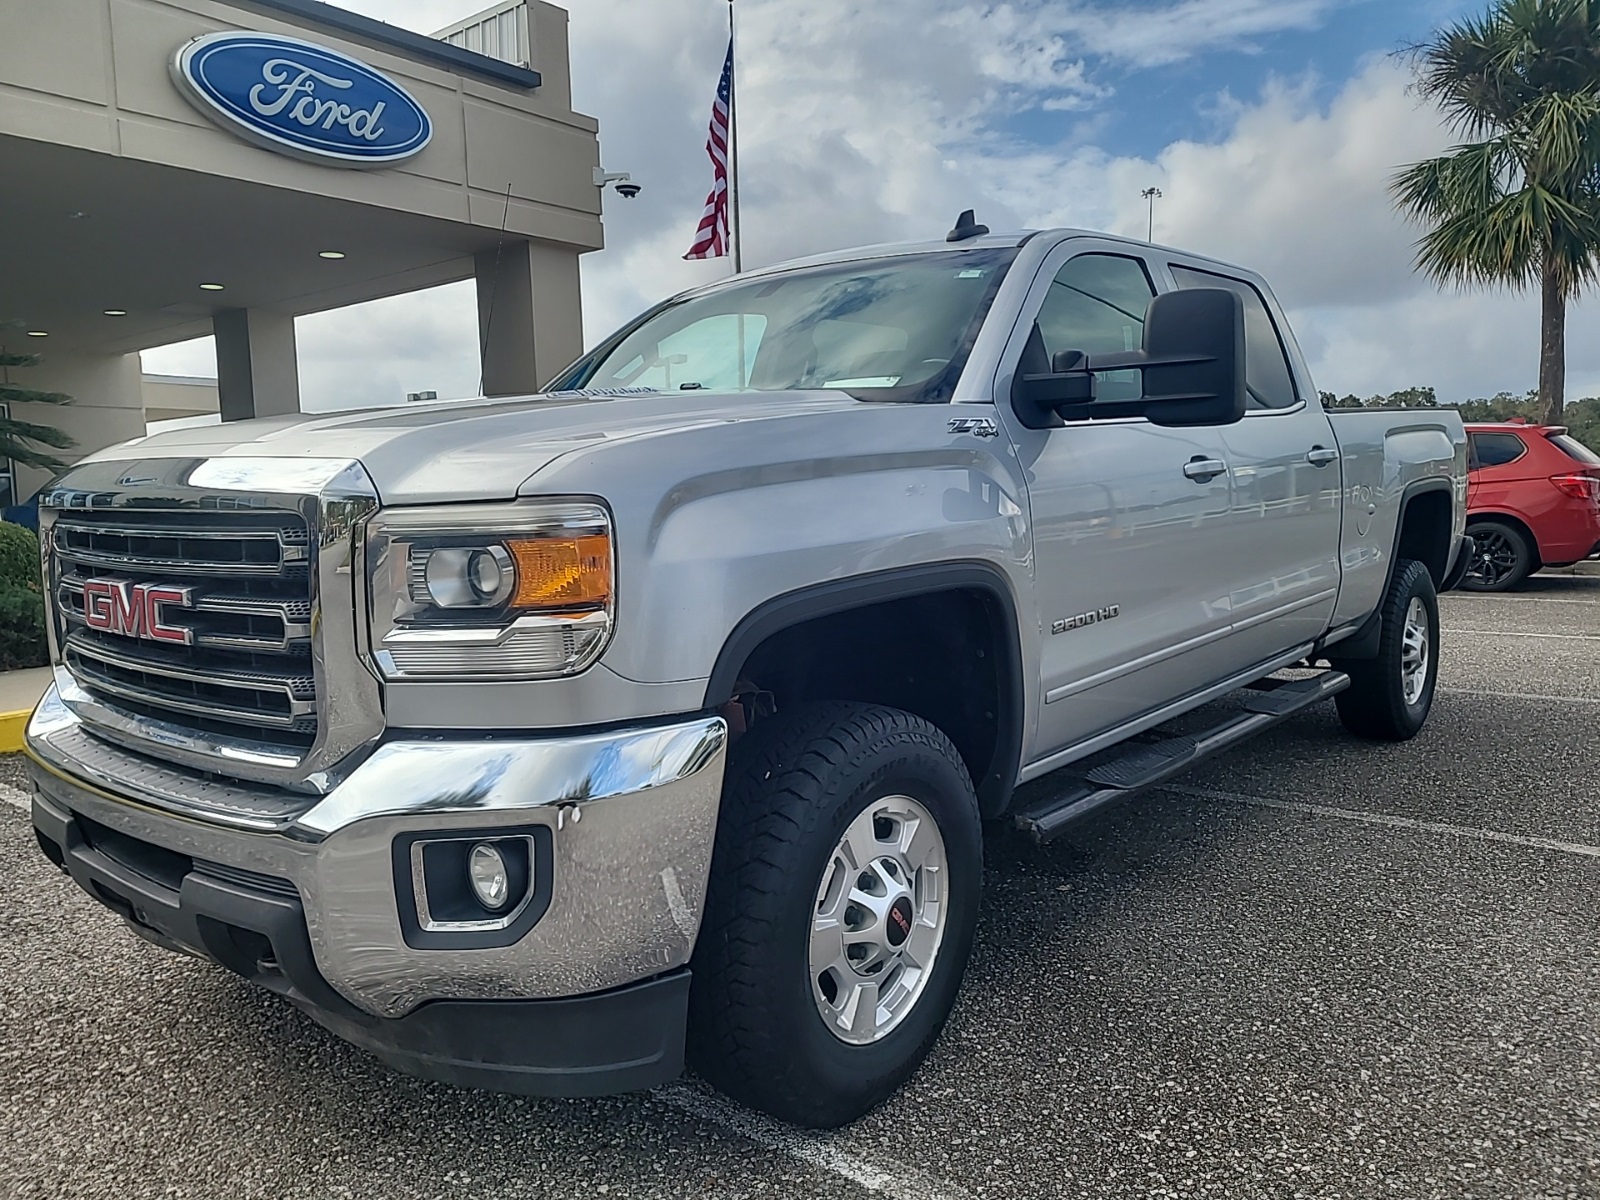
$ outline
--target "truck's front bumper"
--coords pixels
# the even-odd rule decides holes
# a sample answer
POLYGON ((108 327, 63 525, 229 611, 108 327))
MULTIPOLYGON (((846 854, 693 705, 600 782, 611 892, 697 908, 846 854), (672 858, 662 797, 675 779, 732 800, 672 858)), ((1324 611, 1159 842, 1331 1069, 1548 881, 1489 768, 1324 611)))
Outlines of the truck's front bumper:
POLYGON ((460 1084, 536 1093, 581 1095, 626 1090, 670 1079, 681 1070, 688 973, 710 862, 727 736, 720 718, 699 718, 666 726, 544 739, 391 740, 324 797, 300 798, 268 818, 260 797, 208 793, 217 783, 190 777, 94 739, 51 693, 30 722, 27 745, 35 787, 34 821, 43 849, 85 889, 153 941, 203 955, 291 999, 329 1028, 403 1070, 460 1084), (485 932, 433 928, 416 906, 418 858, 404 852, 417 836, 524 837, 547 848, 532 921, 485 932))

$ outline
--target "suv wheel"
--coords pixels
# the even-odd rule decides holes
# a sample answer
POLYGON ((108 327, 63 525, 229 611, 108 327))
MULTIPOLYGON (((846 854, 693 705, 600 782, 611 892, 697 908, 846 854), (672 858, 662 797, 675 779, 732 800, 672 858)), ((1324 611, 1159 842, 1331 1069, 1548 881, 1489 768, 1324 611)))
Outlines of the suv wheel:
POLYGON ((945 735, 922 719, 896 709, 852 703, 802 705, 762 721, 733 748, 704 916, 693 963, 689 1054, 695 1070, 735 1099, 788 1122, 828 1128, 851 1122, 887 1098, 912 1074, 937 1037, 954 1003, 972 943, 981 883, 981 830, 976 795, 961 759, 945 735))
POLYGON ((1464 590, 1490 592, 1506 591, 1515 587, 1538 567, 1535 553, 1524 534, 1514 526, 1501 521, 1485 520, 1469 525, 1467 532, 1472 542, 1472 556, 1470 564, 1459 586, 1464 590))
POLYGON ((1414 560, 1401 560, 1381 608, 1382 630, 1378 655, 1372 660, 1334 660, 1334 666, 1350 675, 1351 686, 1336 696, 1337 713, 1347 730, 1360 737, 1393 741, 1408 740, 1420 731, 1430 710, 1436 687, 1439 657, 1438 603, 1431 575, 1423 564, 1414 560))

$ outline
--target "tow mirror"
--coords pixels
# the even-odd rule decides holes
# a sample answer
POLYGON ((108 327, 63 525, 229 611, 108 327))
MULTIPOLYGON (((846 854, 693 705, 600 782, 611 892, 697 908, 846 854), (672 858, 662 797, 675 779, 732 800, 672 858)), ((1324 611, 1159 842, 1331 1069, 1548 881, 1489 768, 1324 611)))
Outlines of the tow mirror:
POLYGON ((1240 421, 1246 411, 1244 309, 1239 294, 1224 288, 1195 288, 1166 293, 1152 299, 1147 309, 1142 350, 1091 356, 1071 350, 1055 354, 1048 374, 1018 372, 1018 412, 1032 428, 1067 420, 1139 416, 1163 426, 1223 425, 1240 421), (1095 373, 1133 369, 1142 372, 1142 396, 1136 400, 1098 400, 1095 373))

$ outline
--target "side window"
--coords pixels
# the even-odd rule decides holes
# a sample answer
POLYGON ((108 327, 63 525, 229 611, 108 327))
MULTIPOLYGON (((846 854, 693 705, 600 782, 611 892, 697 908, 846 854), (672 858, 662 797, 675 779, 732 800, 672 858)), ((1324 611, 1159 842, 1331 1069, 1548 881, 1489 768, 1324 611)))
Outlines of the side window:
POLYGON ((1488 467, 1504 465, 1514 462, 1526 453, 1526 446, 1516 435, 1507 433, 1471 433, 1469 437, 1473 459, 1476 466, 1488 467))
MULTIPOLYGON (((1036 321, 1049 357, 1065 350, 1079 350, 1091 355, 1136 350, 1142 346, 1145 312, 1155 292, 1143 263, 1135 258, 1103 254, 1085 254, 1069 260, 1055 276, 1036 321)), ((1140 372, 1129 370, 1103 373, 1099 378, 1099 396, 1112 400, 1137 399, 1141 393, 1140 372)))
POLYGON ((1293 406, 1297 399, 1291 372, 1283 345, 1263 298, 1254 286, 1244 281, 1196 269, 1172 264, 1171 271, 1180 288, 1220 287, 1235 291, 1244 300, 1246 351, 1246 372, 1251 408, 1281 408, 1293 406))

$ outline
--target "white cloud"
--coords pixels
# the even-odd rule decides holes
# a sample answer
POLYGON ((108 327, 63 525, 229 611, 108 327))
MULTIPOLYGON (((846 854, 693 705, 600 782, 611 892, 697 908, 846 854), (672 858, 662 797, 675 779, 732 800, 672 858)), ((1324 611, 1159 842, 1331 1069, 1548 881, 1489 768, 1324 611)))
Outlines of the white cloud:
MULTIPOLYGON (((1246 49, 1277 31, 1316 27, 1336 0, 1174 0, 1092 5, 1081 0, 1023 0, 979 6, 948 0, 876 0, 871 5, 824 0, 742 0, 740 93, 747 262, 756 264, 853 244, 939 236, 959 209, 974 206, 993 228, 1066 224, 1143 236, 1146 210, 1139 191, 1157 185, 1156 239, 1252 266, 1273 281, 1323 389, 1367 393, 1430 383, 1447 399, 1527 388, 1535 377, 1537 305, 1532 296, 1438 294, 1410 268, 1415 231, 1394 213, 1384 186, 1393 170, 1448 143, 1435 117, 1407 93, 1403 69, 1378 57, 1328 97, 1312 80, 1270 82, 1257 96, 1196 96, 1217 129, 1212 142, 1175 142, 1147 161, 1095 147, 1096 115, 1114 104, 1104 67, 1153 66, 1203 52, 1246 49), (1067 111, 1058 145, 1024 143, 996 132, 1016 110, 1067 111)), ((660 296, 725 274, 726 264, 681 261, 711 178, 703 147, 712 89, 725 45, 725 6, 700 0, 573 0, 571 27, 575 106, 601 118, 603 161, 645 184, 638 201, 606 196, 607 249, 584 258, 585 324, 591 342, 660 296)), ((301 321, 301 365, 308 405, 394 402, 405 389, 475 384, 472 289, 462 287, 301 321)), ((423 31, 471 13, 474 0, 344 0, 350 6, 423 31)), ((1592 309, 1575 310, 1569 332, 1572 395, 1600 392, 1600 343, 1592 309)))

